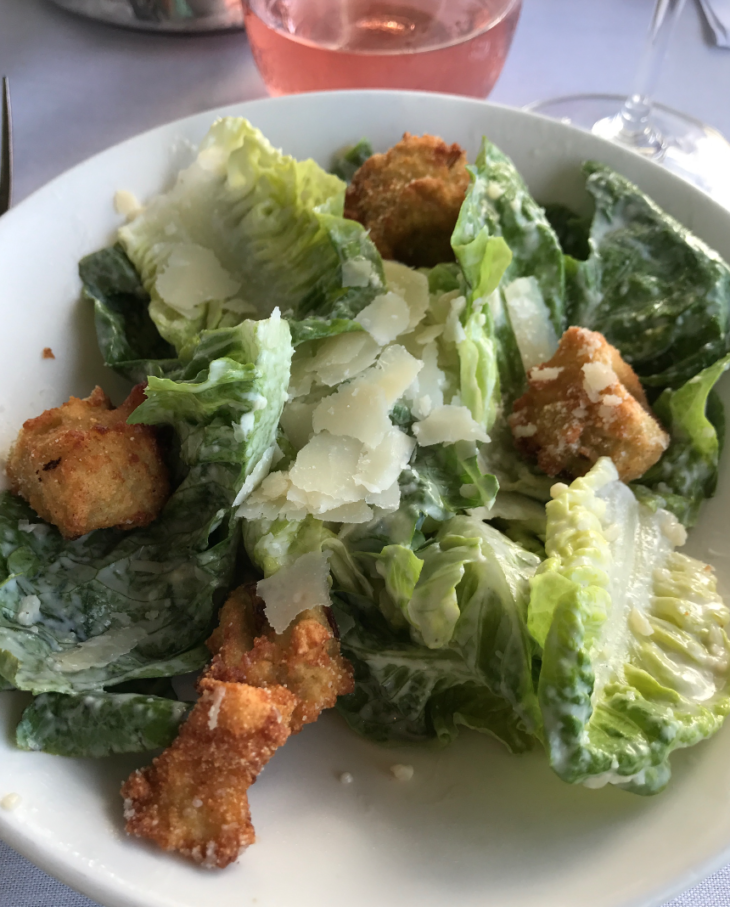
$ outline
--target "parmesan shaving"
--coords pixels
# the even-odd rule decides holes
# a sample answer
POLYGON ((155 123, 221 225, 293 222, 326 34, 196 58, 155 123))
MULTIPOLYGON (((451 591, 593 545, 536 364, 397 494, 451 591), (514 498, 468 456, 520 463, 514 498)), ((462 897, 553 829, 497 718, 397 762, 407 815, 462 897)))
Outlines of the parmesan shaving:
POLYGON ((506 286, 503 292, 513 330, 524 368, 528 371, 535 366, 552 358, 558 348, 558 339, 539 285, 535 276, 517 278, 506 286))
POLYGON ((377 447, 370 449, 364 449, 358 460, 355 481, 372 493, 382 492, 391 487, 407 464, 415 445, 415 441, 397 428, 391 428, 383 440, 377 447))
POLYGON ((429 289, 426 275, 396 261, 385 260, 383 264, 386 280, 388 287, 405 301, 409 310, 409 319, 408 328, 412 330, 417 326, 424 317, 429 305, 429 289))
POLYGON ((308 365, 308 372, 314 375, 319 383, 331 387, 357 375, 373 363, 379 351, 379 345, 365 330, 341 334, 323 341, 316 354, 308 365))
POLYGON ((320 552, 312 552, 299 557, 288 567, 280 570, 272 576, 258 582, 257 593, 264 600, 267 619, 276 633, 283 633, 301 611, 321 607, 328 607, 330 603, 328 582, 329 570, 327 555, 320 552))
POLYGON ((342 265, 342 286, 346 288, 351 287, 368 287, 372 281, 375 286, 379 283, 379 278, 373 279, 377 274, 371 261, 363 257, 355 257, 355 258, 344 261, 342 265))
POLYGON ((225 270, 212 251, 202 246, 191 243, 180 243, 173 246, 166 263, 156 278, 155 287, 160 298, 167 304, 185 317, 192 317, 196 306, 214 300, 223 300, 234 295, 240 289, 240 283, 225 270))
POLYGON ((148 635, 147 630, 140 626, 116 629, 91 638, 70 649, 53 656, 57 666, 63 673, 72 673, 95 667, 104 667, 129 652, 148 635))
POLYGON ((125 218, 128 222, 132 220, 144 210, 144 207, 133 193, 127 190, 118 190, 114 196, 114 207, 116 212, 125 218))
POLYGON ((583 384, 583 388, 592 403, 598 403, 601 397, 601 391, 610 386, 620 382, 614 370, 608 365, 602 362, 587 362, 581 367, 584 375, 583 384))
POLYGON ((382 346, 390 342, 408 329, 410 318, 410 311, 404 299, 392 292, 378 296, 356 316, 356 321, 363 326, 376 342, 382 346))
POLYGON ((424 420, 414 423, 413 430, 419 445, 428 446, 439 443, 454 443, 458 441, 476 441, 489 442, 489 437, 484 430, 473 418, 468 408, 464 406, 457 406, 450 404, 435 408, 424 420))
POLYGON ((376 384, 364 381, 357 381, 339 388, 334 394, 323 399, 314 410, 312 424, 315 432, 327 431, 334 435, 340 435, 355 438, 371 447, 379 446, 391 426, 385 392, 376 384))

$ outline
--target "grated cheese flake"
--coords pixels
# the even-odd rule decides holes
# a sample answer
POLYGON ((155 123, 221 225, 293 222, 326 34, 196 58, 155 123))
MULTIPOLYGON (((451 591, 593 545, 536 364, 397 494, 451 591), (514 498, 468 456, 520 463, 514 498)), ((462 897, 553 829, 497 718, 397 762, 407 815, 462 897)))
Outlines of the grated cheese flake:
POLYGON ((225 270, 211 250, 193 243, 180 243, 174 245, 166 263, 155 280, 155 286, 158 294, 165 303, 185 317, 193 316, 196 306, 214 300, 223 300, 234 295, 240 289, 240 282, 236 280, 225 270))
POLYGON ((583 383, 583 387, 591 402, 596 403, 600 401, 602 391, 609 386, 620 383, 618 377, 613 369, 608 365, 602 362, 595 361, 586 363, 581 367, 584 375, 583 383))
POLYGON ((484 430, 473 418, 468 408, 460 405, 447 404, 433 409, 426 418, 413 424, 413 431, 420 446, 428 446, 439 443, 454 443, 458 441, 476 441, 489 442, 489 437, 484 430))
POLYGON ((385 392, 376 384, 365 381, 355 381, 338 389, 335 393, 323 399, 313 412, 312 423, 315 433, 327 431, 331 434, 355 438, 371 447, 375 447, 380 444, 391 426, 385 392))
POLYGON ((257 585, 257 594, 264 600, 266 616, 275 633, 283 633, 298 614, 305 610, 320 607, 328 607, 330 603, 328 579, 329 569, 327 555, 320 552, 312 552, 299 557, 290 566, 280 570, 269 578, 259 581, 257 585))
POLYGON ((383 264, 387 287, 405 300, 409 310, 409 321, 408 326, 411 330, 417 326, 425 315, 429 305, 429 295, 428 278, 424 274, 396 261, 386 260, 383 264))
POLYGON ((408 329, 410 317, 410 311, 404 299, 398 295, 390 291, 385 294, 377 296, 369 305, 362 309, 355 319, 374 339, 379 345, 383 346, 390 342, 408 329))

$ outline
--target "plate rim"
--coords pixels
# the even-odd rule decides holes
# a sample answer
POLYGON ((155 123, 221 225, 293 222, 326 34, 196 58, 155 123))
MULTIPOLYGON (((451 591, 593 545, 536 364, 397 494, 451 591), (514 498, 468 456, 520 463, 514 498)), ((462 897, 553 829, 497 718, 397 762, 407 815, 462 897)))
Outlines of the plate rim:
MULTIPOLYGON (((158 133, 175 128, 186 129, 196 122, 210 122, 223 116, 245 116, 254 119, 258 108, 311 102, 316 104, 323 97, 332 98, 335 104, 338 97, 396 97, 430 99, 437 98, 484 111, 493 110, 506 111, 519 117, 547 121, 568 132, 585 134, 583 130, 570 124, 560 123, 539 113, 489 101, 455 95, 414 91, 367 90, 353 89, 344 91, 318 92, 278 97, 262 97, 220 106, 164 122, 111 145, 81 161, 35 189, 0 218, 0 240, 15 225, 15 213, 24 211, 40 197, 51 196, 57 185, 111 156, 158 133)), ((76 863, 60 850, 53 839, 38 838, 24 832, 25 826, 8 821, 13 814, 0 809, 0 839, 40 869, 81 894, 96 900, 105 907, 143 907, 135 894, 115 886, 112 877, 91 875, 82 864, 76 863)), ((648 897, 641 896, 621 903, 616 907, 659 907, 730 862, 730 836, 724 847, 705 859, 692 870, 686 869, 672 882, 648 897)), ((688 187, 703 198, 702 205, 710 205, 722 213, 730 225, 730 211, 698 187, 688 187)), ((681 177, 663 169, 658 163, 639 158, 642 166, 662 170, 668 184, 687 186, 681 177)), ((172 902, 159 899, 150 891, 144 907, 165 907, 172 902)), ((634 159, 631 150, 619 148, 595 135, 594 140, 634 159)))

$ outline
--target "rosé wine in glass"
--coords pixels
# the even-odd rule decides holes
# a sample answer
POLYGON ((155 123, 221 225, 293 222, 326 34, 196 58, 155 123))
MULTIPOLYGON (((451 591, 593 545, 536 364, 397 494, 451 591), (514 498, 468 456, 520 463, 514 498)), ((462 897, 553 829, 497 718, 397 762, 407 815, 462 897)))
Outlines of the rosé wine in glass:
POLYGON ((246 28, 256 64, 271 95, 333 89, 378 88, 427 90, 482 97, 490 93, 504 65, 520 13, 522 0, 311 0, 244 0, 246 28))

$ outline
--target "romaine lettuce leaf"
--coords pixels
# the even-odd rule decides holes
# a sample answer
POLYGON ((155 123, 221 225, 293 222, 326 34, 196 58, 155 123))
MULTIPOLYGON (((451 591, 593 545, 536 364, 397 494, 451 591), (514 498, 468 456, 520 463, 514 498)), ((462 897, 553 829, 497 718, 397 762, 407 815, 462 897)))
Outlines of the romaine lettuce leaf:
POLYGON ((371 144, 368 139, 363 138, 354 145, 343 148, 333 158, 330 171, 344 181, 349 183, 356 172, 374 152, 371 144))
POLYGON ((134 267, 121 246, 116 245, 86 256, 79 264, 79 273, 83 284, 85 297, 93 302, 97 339, 105 364, 135 383, 142 383, 150 375, 162 375, 173 371, 179 367, 174 348, 161 337, 148 312, 150 298, 144 288, 134 267))
POLYGON ((189 463, 201 457, 208 463, 224 464, 238 470, 235 505, 239 503, 267 473, 273 456, 278 424, 286 398, 293 352, 288 325, 275 309, 270 318, 262 321, 246 321, 235 327, 203 333, 194 354, 186 366, 179 381, 150 376, 145 400, 129 417, 130 424, 169 424, 176 427, 181 441, 183 455, 189 463))
POLYGON ((671 435, 671 444, 658 463, 647 472, 635 486, 636 495, 651 507, 659 506, 672 511, 685 526, 695 525, 703 499, 714 496, 717 481, 719 460, 724 438, 724 417, 722 403, 714 394, 714 386, 730 365, 730 354, 705 369, 677 390, 665 389, 654 405, 654 413, 671 435))
POLYGON ((657 388, 677 388, 728 352, 730 323, 730 268, 711 248, 662 210, 629 181, 601 163, 591 162, 584 165, 588 189, 595 201, 595 212, 590 235, 591 254, 587 261, 578 262, 570 294, 574 295, 569 321, 600 332, 618 348, 646 386, 657 388))
POLYGON ((509 158, 488 140, 484 139, 474 167, 470 168, 472 181, 452 239, 457 256, 472 287, 480 286, 479 295, 488 296, 497 287, 474 280, 474 264, 465 257, 465 243, 476 252, 477 245, 483 245, 482 274, 486 266, 490 272, 500 269, 489 263, 501 254, 497 241, 501 237, 512 256, 505 264, 503 281, 505 285, 520 277, 535 277, 550 314, 555 331, 560 336, 565 326, 565 282, 563 254, 558 239, 543 210, 533 199, 526 185, 509 158))
POLYGON ((56 693, 46 693, 36 697, 24 711, 16 731, 16 742, 20 749, 44 752, 61 756, 99 758, 114 754, 143 752, 169 746, 177 735, 180 724, 186 719, 192 704, 155 696, 102 692, 89 692, 81 695, 67 695, 56 693))
MULTIPOLYGON (((459 610, 449 643, 434 649, 414 641, 408 628, 394 626, 371 598, 342 590, 334 570, 336 611, 344 653, 354 663, 356 683, 355 693, 339 699, 338 707, 354 730, 381 741, 422 740, 436 737, 445 743, 454 737, 460 724, 493 734, 513 751, 527 750, 540 730, 540 716, 531 674, 532 650, 526 627, 529 579, 540 561, 482 521, 458 515, 445 524, 435 538, 434 567, 441 552, 458 552, 461 576, 445 585, 447 609, 441 607, 441 617, 448 618, 454 606, 459 610), (450 595, 455 587, 456 604, 450 595)), ((423 581, 427 567, 425 563, 418 581, 423 581)))
POLYGON ((402 510, 411 510, 415 522, 420 523, 426 515, 437 521, 447 520, 453 515, 477 507, 491 507, 500 486, 493 474, 483 471, 474 443, 459 442, 451 445, 434 445, 426 447, 417 447, 414 459, 401 475, 402 510))
POLYGON ((263 135, 242 118, 226 118, 216 121, 202 143, 195 163, 180 173, 173 189, 154 198, 134 220, 119 230, 119 240, 136 269, 151 299, 149 312, 162 337, 184 355, 204 328, 231 327, 246 317, 265 317, 277 306, 294 318, 313 317, 351 318, 383 288, 382 262, 362 226, 342 217, 345 184, 310 160, 298 162, 273 148, 263 135))
POLYGON ((187 367, 190 376, 179 382, 152 378, 145 401, 133 414, 134 422, 171 423, 180 439, 180 459, 187 472, 158 519, 147 528, 132 531, 100 530, 73 541, 63 540, 56 529, 39 522, 23 501, 7 493, 0 504, 0 674, 20 689, 69 693, 98 689, 126 679, 184 673, 201 667, 208 658, 203 642, 211 628, 217 602, 213 593, 230 582, 238 538, 231 504, 269 463, 288 382, 291 349, 287 324, 275 317, 205 334, 187 367))
POLYGON ((666 511, 653 512, 637 501, 630 489, 621 483, 611 461, 604 457, 584 476, 568 486, 557 484, 547 508, 547 559, 533 577, 529 621, 530 630, 543 649, 538 691, 551 765, 563 780, 595 787, 610 783, 641 794, 656 793, 667 783, 670 774, 669 755, 674 748, 692 745, 717 731, 730 708, 730 645, 725 630, 730 614, 717 593, 714 575, 707 565, 673 551, 687 536, 678 521, 666 511))

